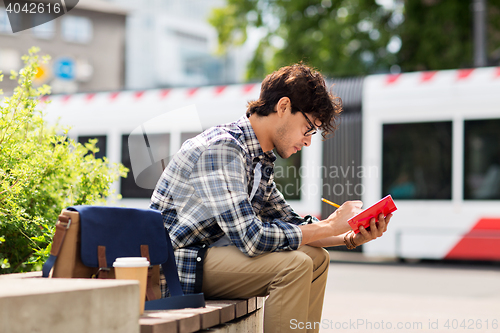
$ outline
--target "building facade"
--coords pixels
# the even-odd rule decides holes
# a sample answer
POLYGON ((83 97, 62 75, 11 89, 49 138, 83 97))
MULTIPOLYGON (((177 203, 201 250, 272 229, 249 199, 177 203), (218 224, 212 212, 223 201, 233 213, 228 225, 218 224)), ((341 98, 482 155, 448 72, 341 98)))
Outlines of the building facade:
MULTIPOLYGON (((98 0, 79 1, 77 6, 67 13, 49 22, 16 33, 12 32, 6 9, 0 2, 0 70, 8 74, 12 70, 18 71, 23 66, 21 56, 28 53, 29 48, 33 46, 40 47, 42 55, 47 54, 51 56, 51 61, 40 69, 35 82, 36 85, 45 84, 52 85, 52 93, 65 93, 86 92, 123 89, 125 84, 125 54, 126 42, 125 29, 127 10, 115 4, 98 0)), ((9 92, 16 86, 16 82, 9 80, 7 74, 0 85, 5 92, 9 92)), ((17 19, 28 20, 46 20, 49 14, 45 13, 30 16, 21 14, 17 19)))
POLYGON ((224 0, 106 0, 129 9, 127 21, 126 76, 126 89, 164 88, 184 86, 197 86, 239 83, 243 81, 245 69, 250 55, 243 47, 231 50, 224 55, 217 54, 218 43, 216 30, 207 22, 212 8, 226 5, 224 0))

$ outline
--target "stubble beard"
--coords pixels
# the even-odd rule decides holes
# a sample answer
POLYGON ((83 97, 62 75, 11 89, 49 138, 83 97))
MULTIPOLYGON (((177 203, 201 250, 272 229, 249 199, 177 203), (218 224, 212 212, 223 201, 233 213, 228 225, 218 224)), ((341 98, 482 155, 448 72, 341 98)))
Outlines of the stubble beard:
POLYGON ((285 159, 289 158, 292 154, 286 155, 286 150, 288 135, 287 129, 286 128, 286 124, 277 129, 277 136, 275 146, 276 152, 281 158, 285 159))

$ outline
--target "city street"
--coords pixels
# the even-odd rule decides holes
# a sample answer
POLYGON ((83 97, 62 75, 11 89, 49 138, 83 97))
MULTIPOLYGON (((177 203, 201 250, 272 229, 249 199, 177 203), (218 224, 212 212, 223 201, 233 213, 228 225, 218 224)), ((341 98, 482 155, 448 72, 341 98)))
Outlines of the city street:
POLYGON ((356 262, 338 261, 334 259, 330 265, 329 277, 320 332, 444 332, 500 332, 500 265, 480 265, 440 263, 356 262))

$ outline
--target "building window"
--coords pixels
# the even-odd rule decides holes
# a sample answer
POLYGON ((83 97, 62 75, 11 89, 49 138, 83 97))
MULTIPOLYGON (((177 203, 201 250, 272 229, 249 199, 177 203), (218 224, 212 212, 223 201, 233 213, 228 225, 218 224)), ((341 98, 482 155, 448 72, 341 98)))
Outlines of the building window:
POLYGON ((300 174, 301 160, 301 150, 288 158, 284 159, 278 156, 275 162, 274 174, 274 178, 276 185, 277 189, 281 192, 286 200, 301 200, 301 178, 300 174))
POLYGON ((382 181, 382 196, 390 194, 396 199, 451 199, 452 159, 452 125, 451 121, 439 122, 412 123, 398 124, 383 124, 382 181))
POLYGON ((80 43, 84 44, 88 43, 92 40, 93 36, 93 28, 91 19, 84 17, 66 15, 61 18, 61 29, 63 40, 69 42, 80 43))
POLYGON ((221 84, 224 82, 223 71, 223 64, 221 60, 214 57, 204 50, 200 50, 196 48, 184 46, 180 48, 180 53, 182 61, 183 75, 193 84, 201 85, 212 84, 221 84))
POLYGON ((12 31, 9 20, 8 15, 5 8, 4 7, 0 7, 0 32, 3 33, 12 33, 12 31))
POLYGON ((145 135, 137 135, 122 135, 122 164, 129 169, 127 178, 121 178, 121 188, 120 192, 123 198, 150 198, 157 183, 164 169, 169 161, 169 156, 170 134, 151 134, 147 135, 147 142, 145 135), (149 162, 152 160, 156 162, 149 162))
POLYGON ((32 31, 34 36, 41 39, 52 39, 55 34, 56 25, 55 24, 55 20, 52 19, 52 15, 44 13, 39 13, 35 15, 32 15, 33 25, 32 31))
POLYGON ((77 139, 78 143, 84 145, 89 142, 89 140, 93 139, 97 139, 98 140, 95 146, 100 150, 95 154, 95 158, 97 158, 101 159, 106 156, 106 151, 107 139, 106 135, 95 135, 93 136, 79 136, 77 139))
POLYGON ((464 199, 477 200, 500 199, 500 119, 489 119, 487 120, 469 120, 464 122, 464 199))

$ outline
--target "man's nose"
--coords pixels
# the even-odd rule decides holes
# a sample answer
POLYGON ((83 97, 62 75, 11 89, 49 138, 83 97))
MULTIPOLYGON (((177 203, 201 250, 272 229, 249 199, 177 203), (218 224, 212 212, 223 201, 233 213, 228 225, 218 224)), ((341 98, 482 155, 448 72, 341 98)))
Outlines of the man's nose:
POLYGON ((304 146, 310 146, 311 144, 312 136, 306 136, 303 141, 304 146))

